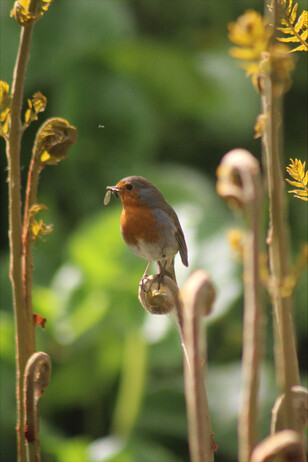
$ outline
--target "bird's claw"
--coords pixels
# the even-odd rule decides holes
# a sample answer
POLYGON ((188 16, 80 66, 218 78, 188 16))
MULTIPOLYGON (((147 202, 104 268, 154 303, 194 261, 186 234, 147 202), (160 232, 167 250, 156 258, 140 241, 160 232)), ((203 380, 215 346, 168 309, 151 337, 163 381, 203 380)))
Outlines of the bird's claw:
POLYGON ((147 280, 147 276, 143 276, 139 283, 139 285, 140 289, 147 294, 150 292, 145 288, 145 287, 147 280))

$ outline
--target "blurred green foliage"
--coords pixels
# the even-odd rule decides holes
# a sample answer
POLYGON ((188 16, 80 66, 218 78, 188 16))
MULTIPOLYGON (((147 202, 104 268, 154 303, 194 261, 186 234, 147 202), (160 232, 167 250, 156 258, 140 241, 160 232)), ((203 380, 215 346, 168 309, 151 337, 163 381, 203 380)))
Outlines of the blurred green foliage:
MULTIPOLYGON (((40 403, 43 461, 74 462, 183 462, 188 460, 187 435, 180 340, 170 318, 146 315, 137 299, 138 285, 146 263, 129 252, 121 238, 119 230, 120 203, 114 199, 106 209, 102 204, 106 186, 130 174, 144 175, 155 183, 178 212, 188 243, 190 267, 186 270, 178 260, 176 269, 180 285, 194 268, 203 267, 211 272, 218 290, 217 304, 207 326, 209 366, 207 374, 208 394, 219 461, 236 461, 236 419, 239 394, 241 346, 241 269, 230 253, 225 235, 227 228, 235 225, 232 215, 215 194, 215 171, 222 155, 236 146, 247 148, 260 158, 260 143, 253 139, 253 126, 259 110, 259 98, 243 72, 228 55, 227 24, 249 8, 262 9, 262 2, 250 1, 207 0, 134 0, 130 1, 106 0, 55 0, 47 14, 35 27, 28 73, 25 85, 25 98, 39 90, 49 99, 44 117, 61 116, 77 127, 79 137, 68 158, 58 166, 44 169, 39 188, 39 201, 49 207, 42 214, 46 223, 54 223, 54 231, 45 242, 35 243, 34 310, 49 319, 45 331, 37 330, 37 347, 51 355, 53 366, 51 383, 40 403)), ((1 153, 2 228, 0 277, 1 287, 1 462, 15 461, 14 326, 8 270, 6 190, 4 157, 1 153)), ((303 159, 307 150, 306 129, 307 125, 305 56, 299 55, 292 90, 286 95, 285 123, 286 165, 290 156, 303 159)), ((9 16, 12 1, 1 0, 1 79, 10 83, 19 40, 19 27, 9 16)), ((262 435, 268 432, 271 407, 277 395, 272 364, 272 338, 269 306, 268 311, 266 358, 261 393, 262 435)), ((307 342, 307 289, 305 273, 297 289, 295 318, 301 370, 305 379, 307 342)), ((290 205, 291 238, 294 255, 307 235, 307 205, 288 196, 290 205)), ((44 119, 41 115, 25 134, 22 149, 22 175, 25 180, 35 132, 44 119)))

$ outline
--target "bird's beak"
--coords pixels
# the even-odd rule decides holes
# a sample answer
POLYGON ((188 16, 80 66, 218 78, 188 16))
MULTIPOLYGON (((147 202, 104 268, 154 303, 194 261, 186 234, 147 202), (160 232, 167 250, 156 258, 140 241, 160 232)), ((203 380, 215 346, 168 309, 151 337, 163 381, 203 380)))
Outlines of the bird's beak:
POLYGON ((119 188, 115 186, 107 186, 106 189, 107 190, 111 191, 118 199, 119 196, 119 188))

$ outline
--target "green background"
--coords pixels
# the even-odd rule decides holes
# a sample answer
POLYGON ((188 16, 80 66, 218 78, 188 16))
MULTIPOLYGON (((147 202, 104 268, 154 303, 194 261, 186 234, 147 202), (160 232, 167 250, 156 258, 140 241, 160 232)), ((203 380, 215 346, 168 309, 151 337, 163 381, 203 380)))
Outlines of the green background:
MULTIPOLYGON (((226 235, 228 229, 241 224, 240 217, 234 217, 215 192, 215 172, 221 158, 228 150, 238 147, 249 149, 257 158, 261 157, 260 140, 253 140, 255 119, 260 111, 259 97, 244 73, 228 54, 227 25, 250 7, 262 11, 261 1, 199 0, 55 0, 42 20, 35 26, 29 66, 25 84, 25 100, 40 90, 48 99, 47 109, 23 136, 22 167, 23 193, 35 131, 47 117, 62 117, 78 128, 78 139, 65 161, 42 172, 39 188, 39 201, 49 208, 40 215, 45 222, 54 224, 54 232, 44 242, 36 241, 34 252, 34 311, 48 318, 45 331, 37 330, 37 348, 50 354, 53 365, 51 382, 40 403, 42 460, 50 462, 188 462, 187 430, 182 370, 182 353, 179 337, 171 318, 146 314, 137 299, 138 284, 147 263, 131 253, 122 240, 119 229, 121 204, 113 198, 108 207, 102 206, 106 185, 114 184, 121 178, 132 174, 143 175, 157 185, 178 213, 187 240, 190 267, 185 269, 177 256, 176 269, 179 285, 183 283, 195 268, 204 268, 212 274, 218 293, 213 313, 207 322, 208 356, 207 386, 214 436, 219 448, 215 460, 232 462, 237 458, 236 423, 240 383, 242 309, 241 268, 228 246, 226 235)), ((1 406, 1 430, 0 459, 4 462, 16 460, 15 431, 14 321, 8 272, 7 197, 5 146, 1 140, 1 406)), ((297 54, 292 87, 285 99, 285 166, 290 157, 304 160, 307 152, 307 85, 306 54, 297 54)), ((267 318, 260 398, 260 434, 269 433, 270 411, 278 392, 273 379, 271 308, 265 295, 267 318)), ((1 78, 10 84, 18 46, 20 27, 8 16, 13 2, 1 0, 1 78)), ((304 384, 307 370, 307 271, 301 278, 295 297, 295 318, 300 365, 304 384)), ((307 204, 288 196, 293 261, 307 235, 307 204)))

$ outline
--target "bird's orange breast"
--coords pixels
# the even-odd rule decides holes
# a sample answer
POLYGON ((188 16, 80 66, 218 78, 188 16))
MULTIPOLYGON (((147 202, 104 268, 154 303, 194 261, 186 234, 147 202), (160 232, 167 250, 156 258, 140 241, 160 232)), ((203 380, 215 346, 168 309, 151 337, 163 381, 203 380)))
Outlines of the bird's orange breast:
POLYGON ((121 229, 123 237, 127 244, 138 245, 138 241, 141 240, 145 242, 154 243, 159 242, 159 230, 156 224, 156 220, 150 208, 143 204, 142 205, 138 199, 130 198, 123 201, 123 208, 120 221, 121 225, 121 229))

